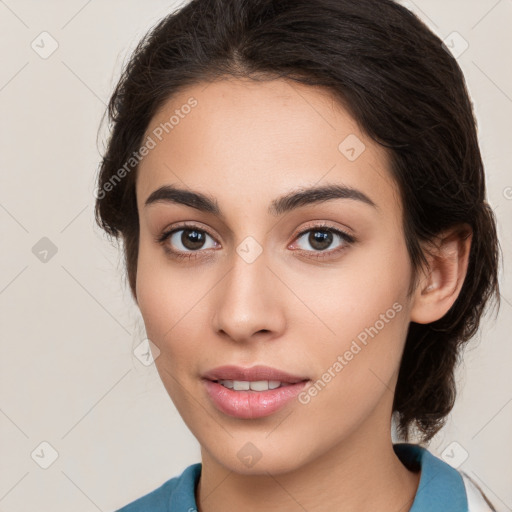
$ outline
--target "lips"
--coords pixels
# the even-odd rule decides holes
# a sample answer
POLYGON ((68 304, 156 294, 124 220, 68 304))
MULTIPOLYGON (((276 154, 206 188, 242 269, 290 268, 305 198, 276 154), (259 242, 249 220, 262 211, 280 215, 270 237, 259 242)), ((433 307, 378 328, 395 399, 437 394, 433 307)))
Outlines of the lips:
POLYGON ((235 381, 278 381, 285 384, 296 384, 296 383, 309 380, 308 377, 295 375, 273 368, 265 366, 254 366, 250 368, 245 368, 229 365, 215 368, 205 373, 202 378, 212 381, 230 380, 235 381))
POLYGON ((271 415, 289 404, 304 388, 310 379, 265 366, 255 366, 251 368, 245 368, 234 366, 222 366, 206 372, 203 376, 206 392, 215 407, 224 414, 241 419, 253 419, 271 415))

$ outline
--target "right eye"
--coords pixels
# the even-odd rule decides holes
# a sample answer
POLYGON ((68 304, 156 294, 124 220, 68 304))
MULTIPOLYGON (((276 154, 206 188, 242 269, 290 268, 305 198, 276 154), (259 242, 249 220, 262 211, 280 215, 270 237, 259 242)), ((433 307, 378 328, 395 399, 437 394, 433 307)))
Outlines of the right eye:
POLYGON ((211 235, 204 230, 192 224, 186 224, 179 227, 166 231, 159 236, 157 240, 171 256, 178 258, 193 258, 197 257, 194 253, 201 252, 201 249, 209 249, 217 247, 218 245, 211 235), (213 244, 207 245, 208 237, 212 240, 213 244))

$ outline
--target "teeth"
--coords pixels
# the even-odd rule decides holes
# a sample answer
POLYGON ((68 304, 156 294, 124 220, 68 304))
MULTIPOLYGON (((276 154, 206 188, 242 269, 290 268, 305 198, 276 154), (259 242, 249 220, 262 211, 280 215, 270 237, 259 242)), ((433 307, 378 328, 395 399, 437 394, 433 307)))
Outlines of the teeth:
POLYGON ((250 382, 246 381, 235 381, 237 380, 233 381, 233 389, 236 391, 245 390, 249 390, 250 388, 250 382))
POLYGON ((278 381, 269 380, 271 381, 264 380, 260 381, 248 381, 226 380, 219 380, 218 382, 222 385, 230 389, 234 389, 236 391, 248 390, 259 391, 265 391, 275 389, 279 387, 289 385, 278 381))
POLYGON ((254 382, 250 382, 250 389, 254 391, 265 391, 269 389, 269 382, 267 381, 252 381, 254 382))

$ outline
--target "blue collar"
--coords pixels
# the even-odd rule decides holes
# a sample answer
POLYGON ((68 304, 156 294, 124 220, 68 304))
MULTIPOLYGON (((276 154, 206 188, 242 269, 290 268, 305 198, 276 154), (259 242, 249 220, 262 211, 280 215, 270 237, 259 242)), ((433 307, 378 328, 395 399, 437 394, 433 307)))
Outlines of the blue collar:
POLYGON ((421 512, 441 510, 452 512, 468 512, 468 505, 465 487, 460 473, 449 465, 433 455, 427 450, 419 445, 400 443, 393 446, 395 453, 406 467, 412 470, 421 469, 420 483, 410 512, 421 512))
MULTIPOLYGON (((442 510, 448 512, 468 512, 468 507, 466 493, 463 481, 459 472, 433 455, 427 450, 419 445, 401 443, 393 445, 395 453, 406 467, 414 471, 421 469, 420 483, 410 512, 430 512, 442 510)), ((187 467, 175 481, 175 486, 170 495, 166 510, 173 511, 180 511, 197 510, 195 498, 195 490, 201 473, 202 463, 197 463, 187 467)))

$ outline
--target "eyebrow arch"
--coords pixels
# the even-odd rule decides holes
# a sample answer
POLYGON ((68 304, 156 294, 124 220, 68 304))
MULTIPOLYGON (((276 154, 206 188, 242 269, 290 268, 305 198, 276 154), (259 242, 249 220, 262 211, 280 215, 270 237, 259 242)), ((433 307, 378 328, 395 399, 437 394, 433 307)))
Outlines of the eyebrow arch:
MULTIPOLYGON (((359 190, 341 185, 333 184, 308 188, 291 192, 273 200, 268 209, 269 215, 278 216, 295 209, 309 205, 336 199, 348 199, 360 201, 372 207, 377 208, 376 204, 365 194, 359 190)), ((221 218, 224 216, 215 198, 201 193, 183 189, 170 185, 164 185, 153 191, 145 201, 145 207, 158 202, 166 202, 182 204, 204 212, 213 214, 221 218)))

